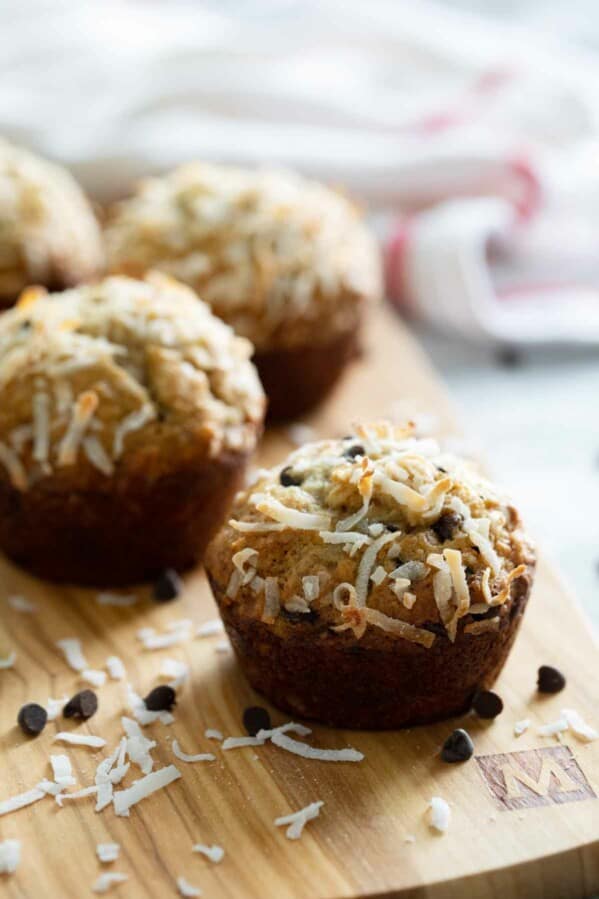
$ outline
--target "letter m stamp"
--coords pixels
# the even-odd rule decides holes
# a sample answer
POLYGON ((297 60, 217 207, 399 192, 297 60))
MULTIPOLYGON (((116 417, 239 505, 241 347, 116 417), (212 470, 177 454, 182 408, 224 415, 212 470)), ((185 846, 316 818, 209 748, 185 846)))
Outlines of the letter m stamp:
POLYGON ((486 785, 500 810, 514 810, 597 798, 587 779, 568 746, 561 745, 511 753, 477 756, 476 761, 486 785))

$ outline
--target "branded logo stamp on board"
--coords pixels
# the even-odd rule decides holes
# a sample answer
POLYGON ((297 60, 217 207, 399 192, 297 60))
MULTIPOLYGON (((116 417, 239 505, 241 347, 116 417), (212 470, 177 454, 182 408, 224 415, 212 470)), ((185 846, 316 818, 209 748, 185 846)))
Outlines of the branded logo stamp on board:
POLYGON ((597 798, 569 747, 561 745, 510 753, 477 756, 476 761, 483 778, 497 805, 503 810, 514 810, 597 798))

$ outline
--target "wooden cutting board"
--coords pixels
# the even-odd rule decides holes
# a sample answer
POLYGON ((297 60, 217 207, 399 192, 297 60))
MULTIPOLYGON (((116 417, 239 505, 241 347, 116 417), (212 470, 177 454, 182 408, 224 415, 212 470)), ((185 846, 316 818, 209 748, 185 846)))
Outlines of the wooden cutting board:
MULTIPOLYGON (((116 841, 122 845, 121 858, 109 868, 127 873, 129 880, 113 890, 122 899, 176 896, 176 878, 182 875, 211 899, 384 896, 486 899, 584 897, 599 889, 599 742, 584 744, 571 735, 562 743, 536 735, 537 726, 556 719, 562 706, 574 707, 592 724, 599 726, 599 653, 588 623, 551 568, 542 561, 522 632, 497 688, 506 703, 502 716, 488 724, 470 717, 409 731, 383 734, 335 731, 315 725, 309 741, 323 747, 355 746, 366 754, 360 765, 306 761, 271 745, 225 752, 202 735, 209 726, 230 735, 242 734, 242 709, 262 700, 248 687, 231 653, 216 650, 223 636, 192 640, 167 651, 143 652, 134 634, 143 625, 161 629, 175 619, 190 617, 196 625, 216 615, 202 572, 187 576, 185 596, 177 602, 157 607, 140 588, 140 603, 130 608, 99 607, 92 591, 56 588, 0 562, 1 657, 13 648, 18 655, 14 669, 0 672, 0 800, 31 787, 50 773, 48 761, 54 733, 77 726, 58 718, 37 739, 27 740, 14 724, 20 704, 74 693, 79 682, 53 645, 59 638, 79 636, 91 666, 101 668, 112 653, 124 659, 131 682, 143 696, 155 683, 162 658, 186 660, 193 674, 181 692, 174 725, 153 724, 145 732, 157 740, 156 767, 176 762, 183 778, 132 809, 131 818, 118 818, 111 807, 96 815, 91 799, 76 800, 59 809, 50 798, 0 819, 0 839, 20 838, 23 858, 17 874, 0 879, 1 888, 8 897, 86 897, 101 869, 94 852, 97 842, 116 841), (443 765, 436 753, 447 734, 458 725, 467 726, 476 744, 476 758, 461 766, 443 765), (308 825, 300 842, 289 841, 273 821, 318 799, 325 802, 319 818, 308 825), (536 670, 543 663, 554 663, 567 674, 568 686, 558 697, 539 698, 535 690, 536 670), (426 826, 425 809, 432 795, 443 796, 452 806, 452 824, 446 835, 436 835, 426 826), (214 751, 216 762, 188 764, 174 760, 170 742, 176 736, 185 752, 214 751), (226 858, 217 865, 190 851, 194 842, 223 845, 226 858), (38 611, 28 615, 7 608, 5 597, 20 593, 37 604, 38 611), (529 717, 532 726, 520 739, 513 736, 513 722, 529 717)), ((397 414, 399 400, 407 410, 434 414, 443 433, 452 432, 454 417, 445 393, 421 352, 388 308, 372 318, 366 354, 328 403, 309 423, 321 435, 341 435, 352 420, 397 414)), ((111 749, 121 734, 119 719, 124 707, 124 684, 110 681, 99 690, 101 711, 77 730, 107 737, 111 749)), ((106 752, 67 747, 81 786, 91 784, 97 763, 106 752)), ((258 462, 263 464, 280 459, 291 447, 287 430, 267 434, 258 462)), ((287 718, 273 709, 275 723, 287 718)))

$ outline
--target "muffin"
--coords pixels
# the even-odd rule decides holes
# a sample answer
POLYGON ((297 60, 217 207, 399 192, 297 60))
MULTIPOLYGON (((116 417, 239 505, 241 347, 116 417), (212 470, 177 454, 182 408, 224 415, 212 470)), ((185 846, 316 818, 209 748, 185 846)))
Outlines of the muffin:
POLYGON ((12 305, 25 287, 33 283, 43 285, 49 289, 60 290, 94 278, 101 272, 104 262, 101 234, 90 205, 79 186, 65 169, 0 139, 0 308, 12 305))
POLYGON ((381 294, 380 258, 375 244, 355 208, 346 198, 324 186, 290 172, 254 170, 195 163, 181 167, 166 176, 145 181, 133 197, 116 206, 106 232, 109 267, 115 272, 138 276, 151 267, 170 274, 194 288, 219 317, 256 346, 255 362, 269 400, 269 416, 273 419, 293 419, 317 403, 329 391, 359 347, 359 332, 366 301, 381 294))
POLYGON ((246 339, 236 337, 188 288, 160 274, 149 274, 143 282, 119 276, 51 295, 30 287, 13 309, 0 316, 0 546, 13 560, 43 577, 86 584, 126 584, 153 577, 167 567, 183 570, 199 559, 242 482, 245 465, 261 431, 265 402, 246 339))
POLYGON ((532 583, 535 558, 516 511, 469 464, 441 451, 435 441, 415 438, 411 424, 400 429, 385 423, 357 427, 352 436, 308 444, 291 454, 281 467, 261 473, 260 479, 238 497, 230 520, 209 546, 205 559, 210 582, 231 642, 252 686, 286 712, 341 727, 385 729, 429 722, 466 711, 477 689, 490 687, 504 664, 522 618, 532 583))

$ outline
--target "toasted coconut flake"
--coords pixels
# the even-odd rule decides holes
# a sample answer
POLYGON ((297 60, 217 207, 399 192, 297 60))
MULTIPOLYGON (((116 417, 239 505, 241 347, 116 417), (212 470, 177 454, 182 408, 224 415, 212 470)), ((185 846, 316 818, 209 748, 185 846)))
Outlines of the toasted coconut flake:
POLYGON ((440 797, 435 796, 431 798, 429 805, 429 826, 440 833, 444 833, 448 830, 451 818, 451 811, 447 802, 440 797))
POLYGON ((402 597, 402 603, 406 609, 411 610, 415 604, 417 600, 416 594, 406 591, 402 597))
POLYGON ((229 599, 235 599, 240 589, 243 577, 242 573, 235 567, 232 572, 227 586, 226 595, 229 599))
POLYGON ((392 618, 375 609, 367 608, 366 613, 367 622, 388 632, 430 649, 435 640, 435 635, 429 631, 417 627, 401 620, 392 618))
POLYGON ((280 611, 280 596, 277 578, 272 577, 265 578, 264 599, 264 607, 262 615, 262 621, 270 623, 276 619, 280 611))
POLYGON ((114 474, 114 464, 106 452, 102 443, 95 435, 88 435, 83 438, 82 444, 84 453, 90 463, 108 478, 114 474))
POLYGON ((256 569, 258 561, 258 552, 254 549, 250 547, 247 547, 235 553, 232 557, 233 564, 241 576, 240 586, 244 586, 252 580, 256 573, 256 569))
POLYGON ((509 573, 503 588, 491 601, 491 605, 495 606, 503 604, 510 597, 511 583, 526 573, 526 566, 522 564, 513 569, 509 573))
POLYGON ((11 813, 36 802, 43 798, 47 795, 45 790, 38 785, 34 788, 0 802, 0 816, 11 813))
POLYGON ((115 792, 113 798, 115 813, 119 816, 129 816, 129 811, 132 806, 181 777, 180 773, 175 766, 170 765, 149 774, 137 781, 127 789, 115 792))
POLYGON ((390 586, 390 588, 392 591, 398 598, 403 599, 404 593, 408 590, 411 585, 411 581, 407 578, 398 578, 393 580, 390 586))
POLYGON ((284 816, 276 818, 274 822, 275 826, 287 826, 286 837, 291 840, 296 840, 300 838, 304 828, 307 823, 319 816, 320 810, 325 803, 322 801, 316 801, 294 813, 284 816))
POLYGON ((13 839, 8 839, 0 842, 0 874, 14 874, 20 864, 21 854, 21 845, 20 841, 13 839))
POLYGON ((209 846, 202 844, 193 844, 192 851, 203 855, 214 863, 220 863, 224 857, 224 850, 219 846, 215 845, 209 846))
POLYGON ((362 505, 355 513, 337 522, 335 531, 351 531, 361 520, 367 516, 373 493, 374 484, 373 477, 374 472, 365 457, 360 464, 362 465, 362 472, 358 484, 358 489, 362 499, 362 505))
POLYGON ((92 748, 101 748, 106 745, 106 740, 97 736, 81 734, 77 734, 70 732, 58 732, 54 738, 54 742, 63 742, 71 745, 84 746, 92 748))
POLYGON ((599 738, 599 733, 594 728, 587 724, 577 710, 569 708, 561 709, 561 715, 566 721, 571 731, 583 742, 590 742, 599 738))
POLYGON ((31 601, 20 595, 12 595, 7 598, 7 604, 14 610, 26 614, 36 613, 38 607, 31 601))
POLYGON ((427 498, 405 484, 393 480, 387 476, 377 473, 376 482, 382 492, 390 496, 398 505, 407 507, 411 511, 421 513, 427 509, 427 498))
POLYGON ((475 525, 479 520, 472 518, 468 524, 464 523, 464 528, 470 540, 480 551, 482 556, 490 567, 495 576, 501 571, 501 562, 500 558, 493 547, 489 539, 481 533, 475 525))
POLYGON ((387 576, 387 573, 384 567, 379 565, 372 573, 370 579, 376 586, 378 586, 383 583, 387 576))
POLYGON ((254 494, 250 499, 258 511, 279 523, 296 530, 329 530, 330 517, 324 514, 303 512, 286 506, 273 497, 266 494, 254 494))
POLYGON ((49 427, 49 397, 47 392, 39 391, 33 394, 32 402, 33 422, 33 459, 38 462, 43 463, 48 461, 50 436, 49 427))
POLYGON ((493 601, 492 592, 491 594, 490 584, 491 568, 487 567, 483 573, 481 581, 481 591, 485 600, 485 603, 490 607, 493 601))
POLYGON ((128 880, 128 875, 117 872, 105 872, 98 877, 92 886, 94 892, 102 894, 108 892, 112 886, 122 883, 128 880))
POLYGON ((140 429, 155 418, 156 414, 153 408, 150 404, 146 404, 139 409, 129 414, 123 419, 115 430, 112 451, 113 457, 116 459, 120 458, 124 450, 124 442, 127 435, 140 429))
POLYGON ((489 619, 485 619, 468 623, 464 628, 464 633, 476 636, 477 635, 491 631, 498 631, 500 624, 500 618, 497 616, 489 619))
POLYGON ((189 763, 209 761, 213 761, 217 758, 211 753, 189 754, 184 753, 181 749, 178 740, 174 739, 172 742, 172 750, 175 757, 182 761, 189 763))
POLYGON ((447 567, 439 569, 433 577, 433 591, 435 600, 441 620, 447 632, 449 638, 451 642, 455 641, 457 629, 457 622, 456 611, 452 601, 453 589, 451 575, 447 567))
POLYGON ((396 537, 395 533, 385 533, 378 538, 365 550, 359 563, 355 586, 357 603, 359 607, 365 607, 368 593, 368 586, 372 570, 376 562, 377 556, 380 549, 396 537))
POLYGON ((202 891, 189 883, 182 875, 177 878, 177 887, 180 894, 185 899, 193 899, 202 895, 202 891))
POLYGON ((100 843, 96 845, 96 852, 99 862, 105 864, 116 861, 118 859, 120 851, 120 844, 113 842, 106 843, 100 843))
POLYGON ((89 668, 88 663, 84 656, 82 651, 81 642, 76 638, 65 638, 56 642, 56 646, 62 651, 69 666, 75 671, 80 672, 89 668))
POLYGON ((311 603, 319 597, 320 591, 320 580, 318 575, 309 575, 302 578, 302 584, 304 596, 307 603, 311 603))
POLYGON ((444 550, 443 555, 448 567, 452 582, 454 592, 457 599, 457 607, 456 614, 458 618, 464 616, 468 611, 470 604, 470 595, 468 586, 462 561, 462 553, 458 550, 448 548, 444 550))
POLYGON ((90 424, 98 405, 99 400, 97 394, 92 391, 87 391, 79 395, 74 405, 70 423, 58 447, 57 464, 62 467, 75 464, 78 451, 86 431, 90 424))
POLYGON ((222 634, 224 630, 223 622, 219 619, 212 619, 199 626, 196 632, 196 637, 203 638, 222 634))
POLYGON ((514 723, 514 736, 518 737, 525 733, 529 728, 532 721, 528 718, 518 721, 514 723))
POLYGON ((8 655, 4 657, 0 657, 0 670, 5 670, 11 668, 13 668, 17 657, 15 652, 11 651, 8 655))
POLYGON ((109 656, 106 660, 106 667, 110 677, 114 680, 123 680, 126 676, 126 669, 121 659, 116 656, 109 656))
POLYGON ((25 468, 14 451, 5 444, 0 442, 0 463, 4 466, 12 484, 17 489, 23 492, 27 491, 28 487, 28 477, 25 468))
POLYGON ((371 537, 365 534, 351 531, 320 531, 319 534, 324 543, 332 544, 349 545, 353 546, 357 549, 370 544, 372 541, 371 537))

